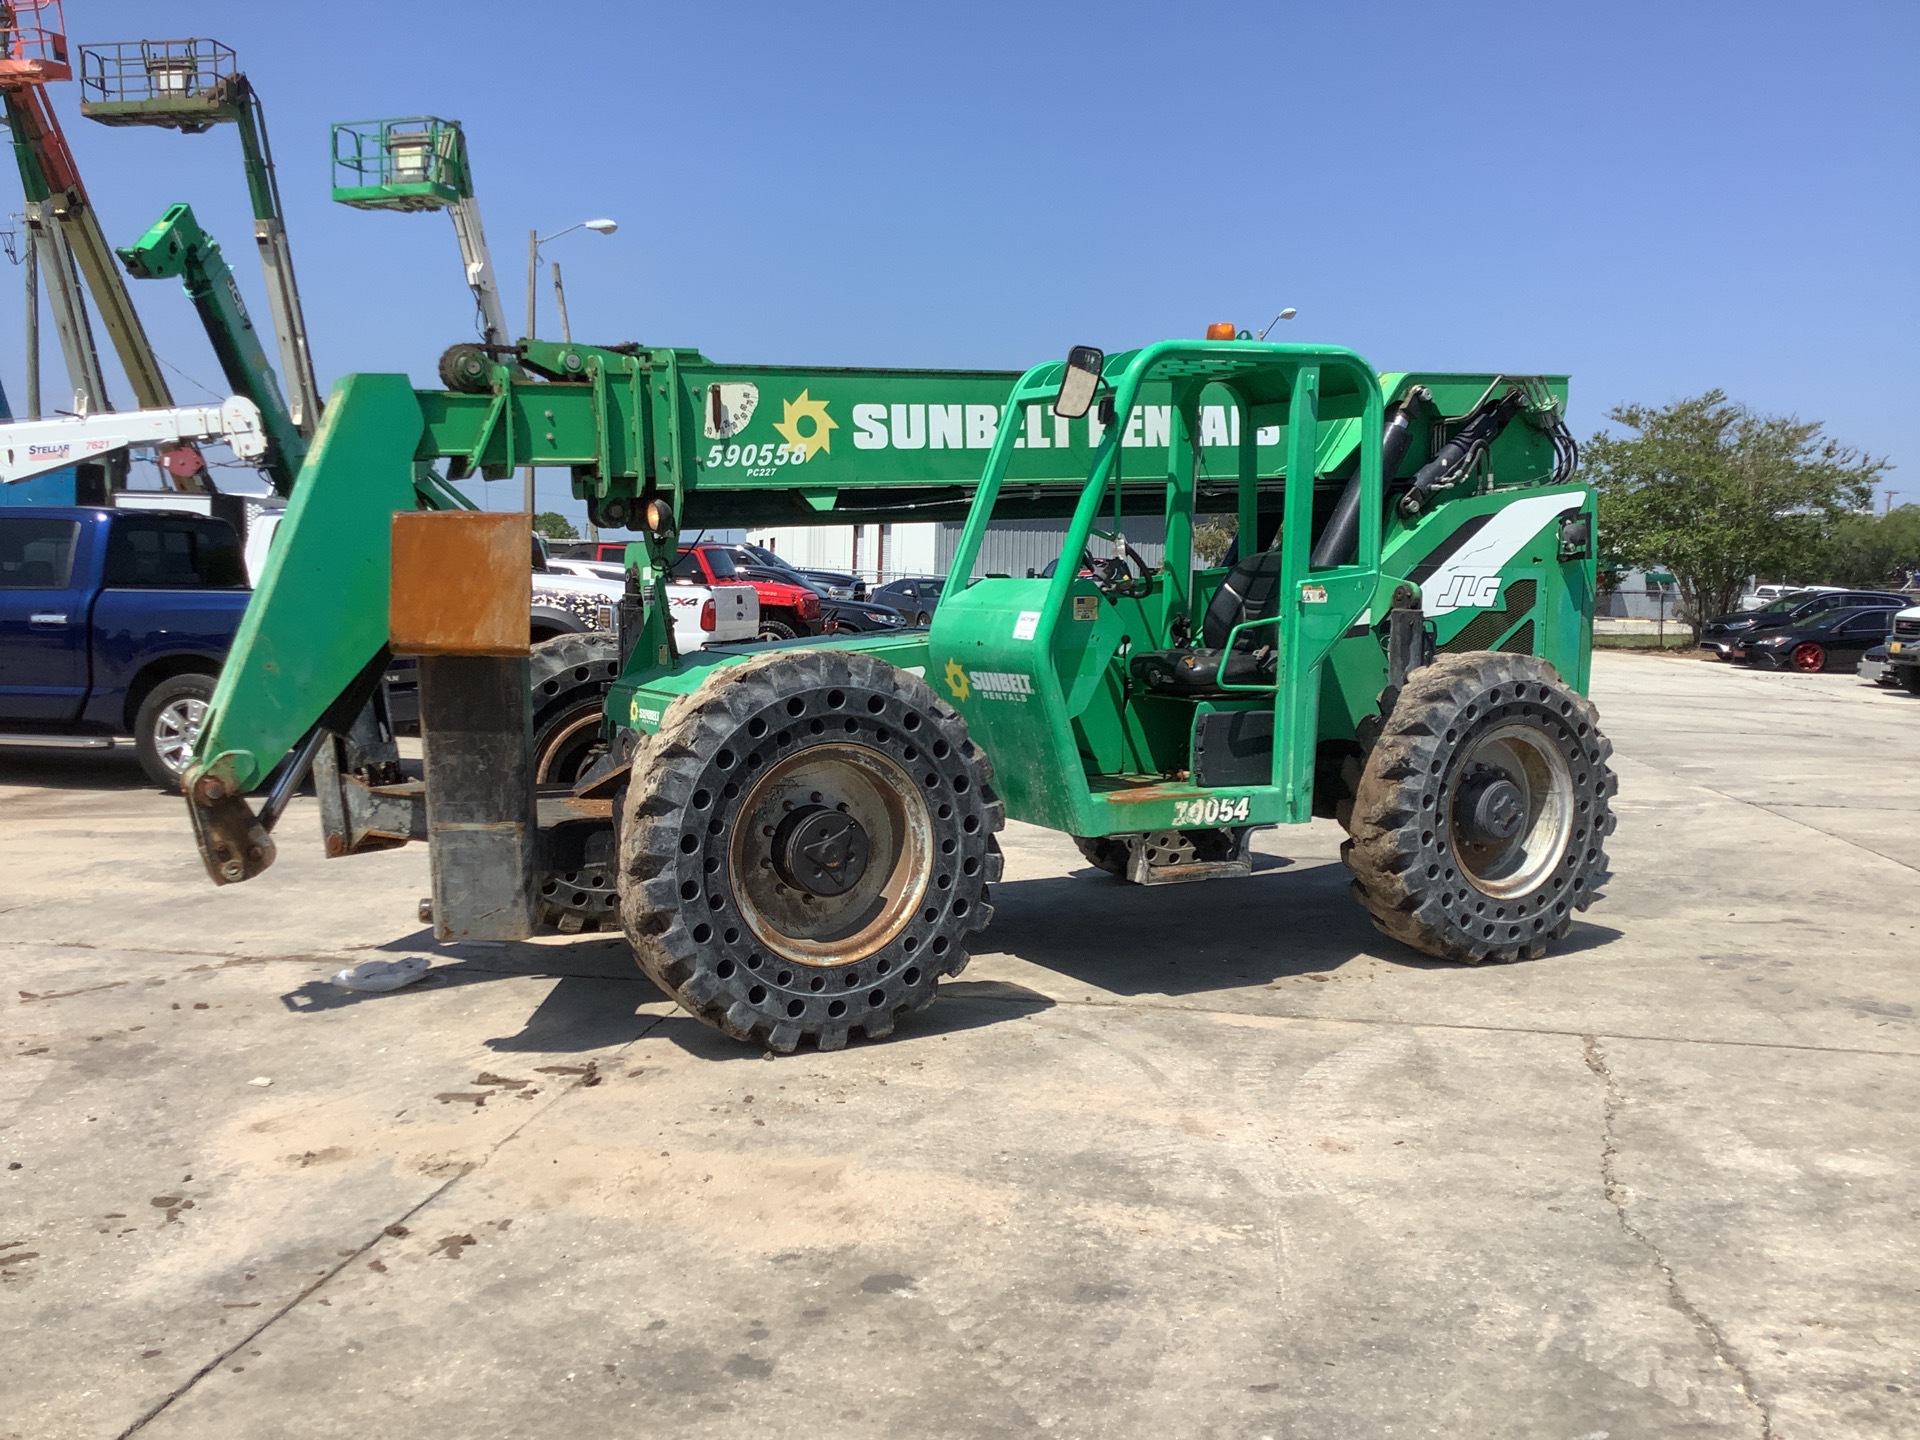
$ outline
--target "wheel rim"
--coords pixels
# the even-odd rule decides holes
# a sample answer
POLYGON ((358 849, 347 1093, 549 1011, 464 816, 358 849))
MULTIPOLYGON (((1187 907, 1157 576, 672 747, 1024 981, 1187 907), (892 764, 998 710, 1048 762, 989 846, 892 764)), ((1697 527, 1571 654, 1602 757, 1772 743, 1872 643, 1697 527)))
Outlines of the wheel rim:
POLYGON ((806 747, 771 766, 742 800, 729 845, 735 902, 747 927, 762 944, 801 964, 826 966, 853 963, 884 947, 910 923, 930 885, 934 860, 931 814, 915 780, 888 756, 857 744, 828 743, 806 747), (796 880, 795 859, 807 844, 845 850, 857 851, 846 867, 859 869, 838 893, 828 893, 835 885, 817 870, 796 880))
POLYGON ((164 706, 155 717, 152 734, 156 754, 170 773, 177 775, 185 771, 202 728, 208 708, 207 702, 197 697, 182 697, 164 706))
POLYGON ((536 758, 534 782, 542 785, 573 784, 599 754, 604 753, 601 728, 604 717, 601 705, 597 701, 593 706, 567 722, 549 739, 536 758))
POLYGON ((1566 758, 1544 733, 1525 723, 1496 726, 1469 744, 1455 763, 1448 787, 1452 800, 1453 849, 1467 878, 1483 893, 1500 899, 1524 895, 1545 881, 1565 853, 1573 821, 1575 802, 1572 773, 1566 758))
POLYGON ((1792 663, 1795 669, 1805 672, 1815 672, 1824 668, 1824 652, 1818 644, 1806 643, 1797 647, 1792 653, 1792 663))

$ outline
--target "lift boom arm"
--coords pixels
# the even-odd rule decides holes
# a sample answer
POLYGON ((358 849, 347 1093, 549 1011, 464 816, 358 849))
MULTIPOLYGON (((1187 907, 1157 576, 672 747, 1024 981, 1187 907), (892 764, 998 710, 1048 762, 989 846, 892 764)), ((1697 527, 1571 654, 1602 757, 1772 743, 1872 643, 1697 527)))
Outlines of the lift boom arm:
MULTIPOLYGON (((42 203, 52 214, 91 293, 109 337, 132 386, 138 409, 172 409, 173 399, 159 363, 105 239, 61 127, 43 91, 35 86, 7 91, 5 105, 28 204, 42 203)), ((89 397, 99 407, 107 406, 104 394, 89 397)))
POLYGON ((233 395, 219 405, 108 413, 0 424, 0 484, 20 482, 81 461, 94 460, 140 445, 167 447, 206 442, 226 444, 241 459, 254 460, 265 454, 269 443, 258 409, 246 398, 233 395))
POLYGON ((189 205, 173 205, 136 243, 117 252, 129 272, 137 278, 180 277, 202 320, 230 387, 248 398, 268 438, 263 467, 278 493, 290 496, 309 444, 289 413, 273 369, 217 242, 200 228, 189 205))

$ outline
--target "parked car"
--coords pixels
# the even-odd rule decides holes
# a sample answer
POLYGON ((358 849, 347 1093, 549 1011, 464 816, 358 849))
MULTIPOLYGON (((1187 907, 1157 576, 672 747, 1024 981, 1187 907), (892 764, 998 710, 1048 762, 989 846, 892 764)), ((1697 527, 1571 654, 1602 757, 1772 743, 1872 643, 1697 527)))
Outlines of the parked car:
POLYGON ((1860 608, 1898 609, 1909 603, 1904 596, 1887 592, 1851 590, 1799 590, 1771 602, 1759 610, 1719 616, 1708 621, 1701 629, 1698 645, 1725 660, 1732 659, 1735 643, 1772 631, 1793 627, 1834 610, 1860 608))
POLYGON ((1898 611, 1893 617, 1887 647, 1888 654, 1889 680, 1902 685, 1913 695, 1920 696, 1920 605, 1898 611))
POLYGON ((238 534, 226 520, 188 513, 55 507, 0 511, 0 738, 0 743, 108 749, 116 736, 132 736, 138 758, 149 779, 164 789, 177 789, 211 699, 215 681, 251 595, 238 534))
POLYGON ((868 592, 865 582, 851 573, 797 566, 772 550, 749 543, 725 546, 738 566, 759 566, 783 572, 806 581, 829 598, 843 600, 864 598, 868 592))
POLYGON ((681 546, 672 573, 674 579, 696 584, 718 585, 745 580, 753 586, 759 600, 758 636, 767 639, 788 639, 823 633, 824 624, 821 595, 808 584, 781 577, 780 573, 753 567, 758 573, 743 573, 732 558, 729 547, 715 542, 681 546))
POLYGON ((907 618, 897 608, 871 600, 846 600, 828 599, 821 602, 826 633, 860 633, 906 628, 907 618))
POLYGON ((1739 609, 1743 612, 1761 609, 1775 601, 1791 594, 1806 594, 1843 589, 1844 587, 1813 585, 1789 585, 1767 584, 1755 586, 1753 590, 1741 598, 1739 609))
POLYGON ((1856 668, 1856 675, 1863 680, 1892 688, 1898 688, 1900 681, 1898 675, 1889 664, 1888 641, 1870 648, 1863 655, 1856 668))
POLYGON ((899 610, 916 626, 929 625, 943 592, 945 581, 939 577, 911 577, 892 581, 873 590, 870 598, 899 610))
POLYGON ((1868 650, 1884 642, 1893 611, 1884 608, 1828 610, 1790 626, 1735 642, 1732 659, 1742 663, 1814 674, 1838 666, 1853 667, 1868 650))
MULTIPOLYGON (((745 583, 704 586, 675 577, 667 587, 667 598, 672 614, 675 645, 681 654, 689 654, 707 645, 736 643, 756 639, 759 627, 759 601, 753 585, 745 583)), ((625 581, 624 567, 621 563, 573 558, 549 559, 549 573, 569 574, 615 585, 624 593, 625 581)))

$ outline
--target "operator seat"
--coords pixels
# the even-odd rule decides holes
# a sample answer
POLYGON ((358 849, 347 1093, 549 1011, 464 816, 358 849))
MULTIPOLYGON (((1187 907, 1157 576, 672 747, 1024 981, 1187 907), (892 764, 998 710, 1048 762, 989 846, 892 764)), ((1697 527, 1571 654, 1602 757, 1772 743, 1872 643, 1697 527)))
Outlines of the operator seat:
POLYGON ((1277 648, 1277 626, 1243 633, 1230 656, 1224 647, 1234 627, 1246 621, 1271 619, 1278 609, 1282 557, 1278 545, 1238 561, 1212 597, 1203 618, 1199 646, 1179 646, 1133 654, 1129 667, 1134 679, 1152 692, 1201 698, 1233 693, 1221 690, 1222 679, 1239 684, 1268 682, 1274 677, 1277 648))

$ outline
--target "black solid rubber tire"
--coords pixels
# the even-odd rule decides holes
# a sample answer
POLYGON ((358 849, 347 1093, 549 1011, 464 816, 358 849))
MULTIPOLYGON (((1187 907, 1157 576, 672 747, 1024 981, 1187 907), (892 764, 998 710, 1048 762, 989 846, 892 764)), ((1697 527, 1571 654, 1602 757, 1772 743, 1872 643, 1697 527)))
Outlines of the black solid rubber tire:
POLYGON ((140 765, 150 781, 165 792, 178 793, 180 789, 179 775, 169 769, 159 754, 155 726, 162 711, 169 705, 181 699, 196 698, 204 703, 210 702, 216 683, 215 676, 194 673, 174 676, 159 682, 146 696, 138 710, 134 726, 135 749, 140 765))
POLYGON ((1126 844, 1120 838, 1111 836, 1093 837, 1073 836, 1073 840, 1083 857, 1094 867, 1125 881, 1129 856, 1126 844))
MULTIPOLYGON (((604 631, 557 635, 532 647, 530 654, 530 683, 533 720, 533 774, 538 785, 571 787, 602 749, 582 741, 604 717, 605 694, 620 668, 617 637, 604 631)), ((571 934, 618 928, 616 874, 610 843, 589 844, 575 862, 541 872, 536 879, 541 922, 571 934)))
POLYGON ((783 641, 797 638, 800 632, 784 621, 770 618, 762 618, 758 623, 758 638, 762 640, 783 641))
POLYGON ((1612 745, 1600 734, 1595 706, 1563 684, 1552 666, 1536 657, 1492 652, 1443 655, 1410 676, 1363 768, 1342 856, 1353 875, 1352 892, 1383 933, 1435 958, 1468 963, 1536 958, 1571 929, 1573 915, 1597 899, 1609 873, 1604 841, 1615 825, 1609 803, 1618 785, 1607 763, 1612 745), (1500 898, 1481 891, 1453 852, 1446 783, 1454 759, 1485 730, 1516 721, 1536 729, 1565 757, 1572 780, 1572 823, 1561 856, 1529 891, 1500 898))
POLYGON ((1920 696, 1920 665, 1902 666, 1901 682, 1910 695, 1920 696))
POLYGON ((992 915, 989 887, 1002 873, 996 834, 1005 822, 988 757, 972 743, 958 714, 917 677, 866 654, 799 650, 777 652, 715 670, 699 689, 675 702, 635 757, 620 832, 621 917, 641 968, 694 1017, 734 1037, 785 1053, 810 1040, 824 1051, 843 1047, 855 1028, 872 1040, 891 1033, 900 1015, 931 1003, 938 979, 964 969, 966 936, 985 927, 992 915), (801 964, 756 941, 737 908, 732 873, 732 823, 752 792, 752 775, 811 746, 829 743, 871 748, 921 780, 930 819, 930 869, 910 922, 873 953, 844 964, 801 964))
POLYGON ((605 631, 558 635, 533 646, 529 654, 534 740, 534 773, 538 784, 572 784, 582 766, 569 767, 574 773, 562 773, 553 769, 553 747, 566 741, 589 711, 603 711, 606 692, 619 673, 620 661, 617 637, 605 631))

